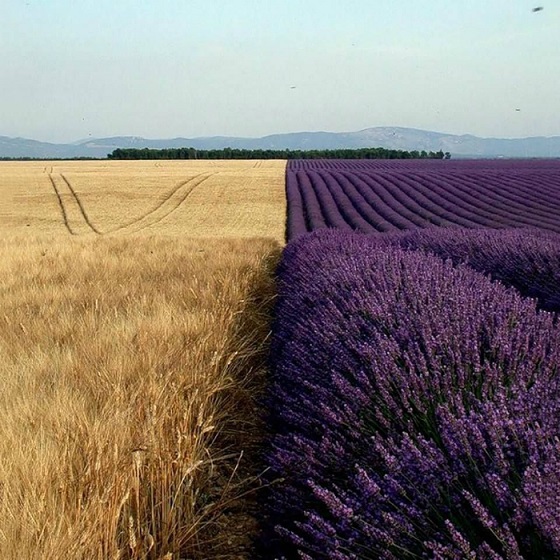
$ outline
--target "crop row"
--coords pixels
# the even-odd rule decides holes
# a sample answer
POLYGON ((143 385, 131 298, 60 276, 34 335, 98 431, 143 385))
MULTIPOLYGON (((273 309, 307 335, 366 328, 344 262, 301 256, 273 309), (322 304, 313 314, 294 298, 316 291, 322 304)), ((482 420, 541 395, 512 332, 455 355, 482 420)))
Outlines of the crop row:
POLYGON ((271 386, 268 394, 270 441, 267 455, 271 485, 268 492, 261 551, 265 558, 343 559, 412 558, 557 558, 560 554, 560 511, 556 505, 560 489, 560 333, 555 314, 537 311, 535 302, 469 267, 496 274, 503 264, 502 282, 519 276, 539 287, 534 294, 550 304, 550 289, 559 276, 559 236, 543 232, 437 231, 370 237, 349 232, 323 230, 294 240, 286 247, 279 270, 279 292, 271 355, 271 386), (504 260, 499 261, 498 246, 506 247, 504 260), (516 244, 523 258, 515 258, 516 244))
MULTIPOLYGON (((535 299, 539 309, 560 313, 560 235, 537 229, 501 229, 431 228, 426 230, 418 230, 393 234, 371 236, 369 243, 385 248, 394 247, 407 250, 418 250, 435 255, 456 265, 466 265, 508 286, 513 287, 523 296, 535 299)), ((337 235, 336 231, 324 232, 325 240, 329 235, 337 235)))
POLYGON ((288 205, 287 238, 292 239, 304 233, 326 227, 366 233, 392 232, 436 226, 476 228, 539 228, 560 233, 560 164, 554 161, 540 167, 531 162, 469 162, 423 161, 419 162, 335 161, 322 160, 306 161, 296 160, 288 163, 286 182, 288 205))
POLYGON ((289 161, 290 169, 295 170, 317 169, 317 167, 324 169, 336 169, 351 170, 356 169, 397 171, 404 169, 420 171, 464 172, 483 172, 516 173, 551 172, 557 175, 560 174, 560 159, 480 159, 476 160, 466 159, 455 159, 451 160, 429 159, 387 160, 379 159, 365 160, 323 159, 301 159, 289 161))

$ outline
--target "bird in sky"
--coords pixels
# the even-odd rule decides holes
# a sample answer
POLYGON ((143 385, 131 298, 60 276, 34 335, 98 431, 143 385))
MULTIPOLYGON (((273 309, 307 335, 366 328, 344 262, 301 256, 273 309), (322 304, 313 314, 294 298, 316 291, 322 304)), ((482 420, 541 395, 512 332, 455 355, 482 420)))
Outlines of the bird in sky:
POLYGON ((533 13, 539 12, 543 10, 545 8, 542 6, 536 6, 538 7, 534 7, 532 10, 533 13))

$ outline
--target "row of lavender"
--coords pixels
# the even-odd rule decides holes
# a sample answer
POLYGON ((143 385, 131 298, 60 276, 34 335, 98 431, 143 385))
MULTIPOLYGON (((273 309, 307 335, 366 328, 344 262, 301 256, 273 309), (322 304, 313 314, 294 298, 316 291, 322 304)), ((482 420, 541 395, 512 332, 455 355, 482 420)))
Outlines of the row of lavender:
POLYGON ((426 171, 461 171, 474 172, 472 171, 519 173, 541 172, 545 170, 560 171, 560 159, 550 159, 481 159, 477 160, 467 159, 440 160, 435 159, 385 160, 381 159, 369 160, 320 159, 318 160, 310 159, 290 160, 290 169, 297 170, 316 169, 318 165, 325 169, 349 169, 386 170, 393 171, 403 169, 408 169, 426 171))
POLYGON ((431 228, 426 230, 417 230, 377 236, 375 242, 380 246, 422 251, 450 261, 455 265, 467 265, 475 270, 516 289, 522 296, 535 299, 537 308, 553 312, 560 312, 560 234, 537 229, 508 229, 496 230, 483 228, 479 229, 451 228, 431 228))
POLYGON ((271 357, 272 379, 268 400, 272 438, 268 453, 270 485, 261 548, 262 558, 350 559, 415 558, 547 559, 560 557, 560 375, 560 332, 556 313, 538 311, 536 307, 559 311, 560 236, 552 233, 528 231, 434 229, 430 231, 368 236, 337 230, 323 230, 300 237, 287 245, 279 271, 279 296, 271 357), (536 300, 524 298, 503 283, 513 285, 536 300), (503 281, 494 283, 485 273, 503 281))
POLYGON ((476 228, 485 227, 495 228, 534 227, 560 232, 560 159, 543 162, 503 161, 429 161, 317 160, 301 161, 289 161, 286 173, 286 184, 288 204, 287 239, 321 228, 330 227, 365 233, 386 232, 423 228, 435 226, 476 228))

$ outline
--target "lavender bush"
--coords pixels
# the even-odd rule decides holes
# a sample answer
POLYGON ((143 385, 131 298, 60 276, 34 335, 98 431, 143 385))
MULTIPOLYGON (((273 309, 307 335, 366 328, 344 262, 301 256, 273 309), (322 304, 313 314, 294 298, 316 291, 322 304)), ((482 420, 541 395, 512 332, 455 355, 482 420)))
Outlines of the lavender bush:
POLYGON ((279 297, 271 358, 272 378, 268 400, 272 438, 268 454, 270 485, 260 549, 264 558, 362 559, 393 558, 453 558, 508 559, 560 557, 560 439, 560 336, 552 313, 537 312, 534 302, 466 267, 457 267, 432 255, 377 243, 374 237, 323 230, 288 244, 279 271, 279 297))
POLYGON ((483 229, 472 230, 458 229, 433 228, 428 230, 416 231, 399 234, 382 241, 392 245, 411 250, 422 250, 450 260, 455 264, 466 264, 478 271, 486 274, 508 286, 514 286, 523 296, 537 299, 537 307, 550 311, 560 311, 560 235, 545 231, 518 229, 499 230, 483 229))

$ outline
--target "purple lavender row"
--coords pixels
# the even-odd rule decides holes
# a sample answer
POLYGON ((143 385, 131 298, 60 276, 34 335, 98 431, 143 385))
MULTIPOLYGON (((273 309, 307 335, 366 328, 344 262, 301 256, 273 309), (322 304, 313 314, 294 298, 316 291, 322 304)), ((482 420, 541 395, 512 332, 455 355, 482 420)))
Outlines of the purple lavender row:
POLYGON ((387 174, 376 174, 375 179, 369 174, 357 172, 353 175, 363 184, 362 191, 364 197, 369 203, 373 203, 370 192, 382 197, 387 205, 391 205, 404 215, 406 215, 420 227, 428 227, 432 225, 447 227, 457 225, 467 227, 476 227, 476 223, 458 217, 455 213, 447 211, 439 206, 412 185, 387 174))
MULTIPOLYGON (((378 192, 386 190, 388 184, 391 184, 393 188, 428 211, 428 222, 422 227, 429 227, 433 224, 443 220, 453 226, 472 227, 494 226, 499 227, 498 223, 481 218, 477 213, 464 208, 445 192, 438 192, 434 189, 420 182, 413 176, 401 173, 397 174, 370 174, 367 183, 371 189, 378 192)), ((392 204, 390 197, 388 204, 392 204)))
MULTIPOLYGON (((505 229, 432 228, 426 229, 371 236, 367 243, 387 249, 392 247, 412 251, 422 251, 450 261, 455 265, 466 265, 498 282, 515 289, 524 297, 534 299, 538 309, 554 312, 560 312, 560 234, 538 229, 505 229)), ((323 233, 323 239, 339 235, 335 230, 323 233)))
POLYGON ((286 235, 288 239, 292 239, 308 231, 306 222, 304 205, 297 178, 295 173, 286 168, 286 194, 288 206, 286 235))
MULTIPOLYGON (((522 191, 520 186, 510 187, 508 192, 497 199, 495 192, 496 185, 483 176, 477 178, 477 185, 466 183, 462 176, 446 176, 442 174, 419 174, 415 173, 373 174, 358 173, 374 191, 387 189, 389 184, 403 195, 425 206, 432 214, 442 217, 461 226, 474 227, 541 227, 560 231, 560 225, 558 196, 560 192, 560 181, 554 196, 533 184, 531 194, 522 191), (521 200, 525 200, 525 207, 520 206, 521 200)), ((514 180, 507 176, 502 179, 507 185, 514 180)))
POLYGON ((433 256, 378 244, 377 237, 325 230, 301 237, 287 246, 279 270, 279 297, 271 357, 272 379, 269 397, 271 442, 268 453, 270 485, 260 551, 263 558, 346 559, 471 558, 552 559, 560 556, 560 511, 556 505, 560 489, 560 333, 551 314, 536 311, 534 302, 466 267, 456 267, 433 256))
MULTIPOLYGON (((520 221, 525 220, 526 224, 535 227, 540 227, 543 223, 552 226, 557 226, 559 206, 556 210, 548 204, 543 205, 543 195, 548 198, 545 186, 540 185, 540 189, 535 189, 535 183, 527 184, 512 177, 508 177, 507 180, 493 179, 487 176, 483 179, 466 174, 453 177, 453 183, 496 212, 502 211, 508 217, 520 221)), ((556 201, 557 193, 551 193, 551 198, 556 201)))
MULTIPOLYGON (((479 176, 476 181, 465 184, 461 175, 447 177, 440 174, 431 174, 427 175, 417 174, 413 176, 417 182, 441 196, 446 197, 455 205, 473 213, 487 222, 483 225, 489 225, 493 222, 505 227, 531 226, 535 227, 544 226, 559 228, 558 214, 550 213, 546 215, 550 205, 557 205, 560 211, 557 198, 560 191, 560 184, 554 196, 533 185, 532 193, 523 193, 518 185, 509 190, 509 196, 514 197, 519 193, 520 197, 526 200, 530 197, 538 201, 537 207, 530 211, 526 205, 520 213, 518 206, 508 198, 506 202, 497 203, 493 194, 492 186, 487 177, 479 176), (548 217, 554 218, 553 222, 549 221, 548 217)), ((511 186, 515 179, 511 177, 504 177, 505 186, 511 186)))
POLYGON ((450 166, 449 162, 419 161, 382 162, 385 167, 375 161, 343 161, 317 160, 300 162, 296 160, 288 163, 288 174, 297 181, 304 205, 292 204, 288 195, 288 215, 300 214, 299 220, 305 219, 308 232, 323 227, 350 229, 363 233, 382 232, 441 226, 509 228, 514 227, 535 227, 560 232, 560 166, 553 162, 540 162, 540 167, 533 163, 508 163, 499 167, 498 162, 492 162, 493 167, 485 167, 479 162, 450 166))
POLYGON ((445 260, 450 259, 455 265, 465 264, 477 271, 485 274, 509 287, 514 287, 522 296, 535 299, 538 308, 552 312, 560 312, 560 234, 534 229, 511 229, 503 230, 481 229, 472 230, 460 228, 435 228, 428 230, 405 232, 388 236, 377 236, 377 243, 387 247, 393 246, 408 250, 421 250, 435 255, 445 260))
POLYGON ((514 172, 519 174, 539 172, 544 172, 560 176, 560 158, 554 159, 482 159, 474 160, 470 159, 434 160, 430 159, 392 160, 373 159, 353 160, 327 159, 289 160, 291 168, 301 170, 316 169, 359 170, 363 169, 372 170, 413 170, 418 171, 423 170, 448 172, 452 171, 467 172, 485 172, 500 174, 504 172, 510 173, 514 172))
POLYGON ((341 229, 352 229, 347 221, 348 217, 341 209, 340 205, 338 204, 327 186, 321 176, 314 172, 302 174, 301 184, 303 188, 312 188, 316 194, 319 207, 324 217, 324 226, 333 227, 341 229))

